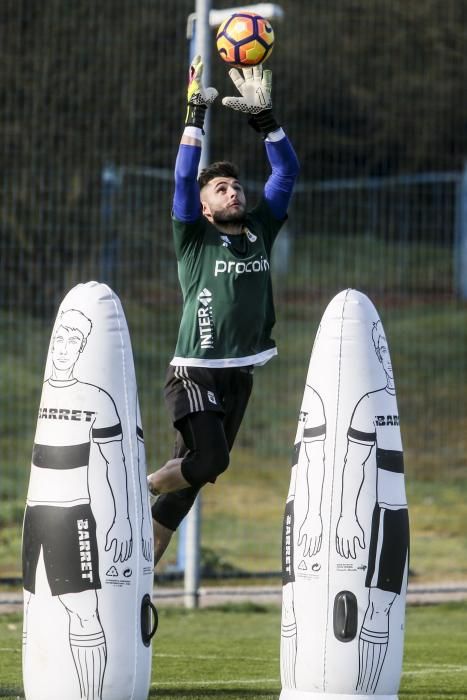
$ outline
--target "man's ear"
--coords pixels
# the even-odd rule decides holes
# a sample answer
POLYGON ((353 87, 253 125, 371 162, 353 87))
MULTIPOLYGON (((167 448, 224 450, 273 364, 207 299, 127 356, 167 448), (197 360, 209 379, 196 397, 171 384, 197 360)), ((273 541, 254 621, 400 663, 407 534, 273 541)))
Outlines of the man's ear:
POLYGON ((210 219, 211 215, 211 211, 209 206, 207 202, 202 200, 201 199, 202 212, 203 216, 204 216, 209 219, 210 219))
POLYGON ((87 343, 87 338, 83 339, 80 348, 80 352, 81 354, 84 350, 87 343))

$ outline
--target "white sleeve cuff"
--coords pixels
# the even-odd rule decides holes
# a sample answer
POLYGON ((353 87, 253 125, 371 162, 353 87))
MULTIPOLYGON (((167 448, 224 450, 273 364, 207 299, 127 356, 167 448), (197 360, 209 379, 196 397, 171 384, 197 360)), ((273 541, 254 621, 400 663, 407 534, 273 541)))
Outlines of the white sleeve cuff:
POLYGON ((285 133, 281 127, 279 127, 279 129, 269 133, 267 136, 265 140, 271 142, 276 142, 281 140, 285 137, 285 133))
POLYGON ((189 136, 196 139, 201 140, 202 140, 203 135, 203 131, 199 128, 194 126, 186 126, 184 129, 183 135, 189 136))

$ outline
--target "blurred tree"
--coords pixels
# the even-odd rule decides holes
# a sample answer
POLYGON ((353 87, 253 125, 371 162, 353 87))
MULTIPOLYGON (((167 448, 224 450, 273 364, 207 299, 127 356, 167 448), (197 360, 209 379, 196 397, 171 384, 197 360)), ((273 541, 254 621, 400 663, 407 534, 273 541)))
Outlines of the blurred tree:
MULTIPOLYGON (((2 0, 0 7, 0 48, 3 66, 0 77, 0 163, 2 168, 0 249, 6 257, 0 282, 1 303, 8 303, 14 293, 17 303, 44 313, 43 303, 53 309, 66 281, 67 270, 95 257, 100 225, 100 175, 105 162, 172 168, 183 120, 187 61, 186 22, 195 0, 177 0, 176 4, 151 0, 76 0, 70 4, 59 0, 2 0), (18 275, 23 287, 18 300, 18 275)), ((275 26, 277 43, 268 65, 273 69, 277 113, 293 140, 302 164, 302 179, 312 179, 460 168, 467 153, 465 90, 467 82, 467 0, 282 0, 286 20, 275 26)), ((230 113, 217 102, 212 111, 212 157, 232 157, 250 179, 263 177, 266 164, 258 157, 257 136, 244 126, 241 115, 230 113)), ((212 81, 224 95, 233 90, 224 65, 216 56, 212 40, 212 81)), ((171 210, 167 194, 159 203, 161 213, 171 210)), ((169 237, 168 214, 158 232, 169 237)), ((231 7, 231 0, 217 0, 215 7, 231 7)))
POLYGON ((312 177, 333 177, 413 171, 455 169, 460 168, 467 152, 466 110, 464 97, 467 74, 467 2, 463 0, 346 0, 315 0, 306 10, 300 3, 284 1, 287 27, 297 26, 296 39, 279 44, 281 60, 289 66, 289 82, 294 84, 295 102, 287 106, 299 133, 301 154, 306 174, 312 177))

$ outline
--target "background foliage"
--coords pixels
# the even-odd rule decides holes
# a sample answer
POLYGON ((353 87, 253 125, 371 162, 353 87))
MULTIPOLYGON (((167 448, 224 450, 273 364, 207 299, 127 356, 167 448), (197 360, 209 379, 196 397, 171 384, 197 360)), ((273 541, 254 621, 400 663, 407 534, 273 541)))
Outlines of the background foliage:
MULTIPOLYGON (((396 375, 411 498, 416 566, 426 576, 465 575, 467 517, 465 509, 465 437, 467 430, 466 303, 459 294, 457 263, 460 186, 467 150, 465 87, 467 83, 467 0, 283 0, 284 22, 275 24, 277 43, 271 58, 275 112, 295 145, 302 167, 286 233, 279 238, 274 266, 278 315, 279 358, 257 373, 257 388, 237 444, 232 474, 205 497, 205 541, 225 558, 247 568, 278 569, 281 510, 287 488, 289 456, 310 351, 318 322, 331 296, 349 285, 368 293, 381 313, 389 339, 396 375)), ((74 0, 2 0, 0 7, 0 170, 0 493, 1 544, 7 571, 17 570, 18 541, 44 363, 52 321, 60 300, 73 284, 93 278, 110 283, 122 299, 132 335, 150 466, 169 456, 172 436, 161 399, 161 388, 174 345, 180 307, 180 299, 170 233, 172 170, 183 123, 188 49, 185 26, 194 1, 126 0, 74 0)), ((241 116, 223 108, 219 100, 212 109, 210 133, 212 159, 228 157, 239 163, 250 197, 256 197, 268 170, 260 142, 241 116)), ((212 41, 212 82, 224 96, 234 89, 221 62, 215 55, 212 41)), ((231 0, 217 0, 216 9, 233 6, 231 0)))

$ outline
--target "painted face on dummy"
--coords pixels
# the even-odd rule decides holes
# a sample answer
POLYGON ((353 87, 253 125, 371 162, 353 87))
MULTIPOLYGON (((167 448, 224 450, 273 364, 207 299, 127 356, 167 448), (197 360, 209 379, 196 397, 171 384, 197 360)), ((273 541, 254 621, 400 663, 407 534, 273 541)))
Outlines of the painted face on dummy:
POLYGON ((61 373, 70 374, 85 344, 85 341, 82 333, 75 329, 71 329, 60 326, 55 333, 52 350, 52 358, 53 366, 55 370, 54 374, 61 377, 61 373))
POLYGON ((388 380, 393 380, 393 372, 392 365, 387 342, 385 337, 381 337, 379 345, 377 354, 380 361, 387 376, 388 380))
POLYGON ((242 223, 245 217, 246 203, 246 199, 244 191, 239 181, 234 178, 226 177, 216 177, 209 181, 203 188, 200 195, 203 215, 212 223, 221 225, 238 224, 242 223))

